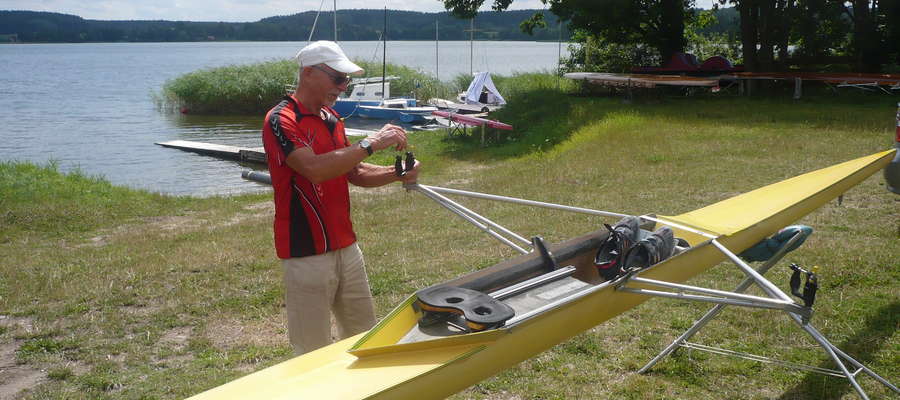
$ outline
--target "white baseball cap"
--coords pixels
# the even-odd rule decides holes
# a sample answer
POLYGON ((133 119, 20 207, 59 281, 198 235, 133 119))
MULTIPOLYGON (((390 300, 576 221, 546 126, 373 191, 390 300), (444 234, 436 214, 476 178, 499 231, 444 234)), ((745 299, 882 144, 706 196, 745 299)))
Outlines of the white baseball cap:
POLYGON ((363 69, 349 60, 337 43, 330 41, 317 41, 308 45, 299 51, 295 57, 301 68, 324 63, 336 71, 347 74, 351 74, 363 72, 363 69))

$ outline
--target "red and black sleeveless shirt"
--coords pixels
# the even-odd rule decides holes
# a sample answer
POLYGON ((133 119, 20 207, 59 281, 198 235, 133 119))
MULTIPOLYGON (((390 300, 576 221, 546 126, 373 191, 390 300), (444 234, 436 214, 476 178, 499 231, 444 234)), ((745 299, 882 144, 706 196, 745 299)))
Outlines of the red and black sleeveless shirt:
POLYGON ((263 140, 273 187, 275 208, 274 235, 277 256, 282 259, 320 254, 349 246, 357 240, 350 219, 350 211, 348 179, 346 174, 315 184, 288 166, 286 160, 289 154, 297 148, 309 147, 318 155, 349 146, 342 122, 335 111, 329 107, 323 107, 320 114, 309 113, 293 96, 287 96, 267 113, 262 133, 263 140))

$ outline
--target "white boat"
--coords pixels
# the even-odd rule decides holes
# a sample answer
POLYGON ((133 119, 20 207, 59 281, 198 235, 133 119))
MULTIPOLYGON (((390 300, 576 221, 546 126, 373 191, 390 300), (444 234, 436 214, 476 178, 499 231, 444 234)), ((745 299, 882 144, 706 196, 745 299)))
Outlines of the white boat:
POLYGON ((390 99, 382 101, 379 105, 360 105, 355 112, 359 116, 364 118, 383 119, 409 123, 423 122, 431 117, 433 111, 439 110, 432 106, 415 106, 415 101, 410 105, 409 99, 390 99))
POLYGON ((342 97, 338 99, 333 107, 342 117, 349 117, 357 114, 360 106, 384 106, 383 102, 390 101, 392 102, 401 101, 408 106, 416 107, 416 99, 404 98, 390 99, 390 81, 399 78, 392 76, 383 78, 381 77, 354 79, 350 85, 350 95, 346 97, 342 97))
POLYGON ((428 103, 441 109, 447 109, 463 113, 486 113, 500 108, 507 103, 494 84, 488 72, 478 72, 473 74, 473 79, 465 92, 461 92, 457 97, 456 102, 437 98, 429 99, 428 103))

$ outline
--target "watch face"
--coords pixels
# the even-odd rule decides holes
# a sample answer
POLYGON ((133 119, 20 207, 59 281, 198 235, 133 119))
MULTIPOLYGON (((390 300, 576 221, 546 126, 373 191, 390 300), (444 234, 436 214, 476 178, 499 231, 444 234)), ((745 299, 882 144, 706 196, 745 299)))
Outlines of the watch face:
POLYGON ((369 140, 367 139, 363 139, 358 142, 358 143, 360 147, 366 150, 369 155, 373 154, 373 149, 371 148, 371 144, 369 140))

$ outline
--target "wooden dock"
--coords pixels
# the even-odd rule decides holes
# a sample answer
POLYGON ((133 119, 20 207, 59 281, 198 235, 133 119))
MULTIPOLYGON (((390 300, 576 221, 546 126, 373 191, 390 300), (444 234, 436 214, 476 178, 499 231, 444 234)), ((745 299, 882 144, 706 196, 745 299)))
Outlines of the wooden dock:
MULTIPOLYGON (((212 156, 224 159, 265 164, 266 160, 265 152, 263 147, 246 148, 234 146, 183 140, 174 140, 172 141, 160 142, 154 143, 161 146, 212 156)), ((375 131, 349 128, 345 128, 345 132, 347 136, 368 136, 375 133, 375 131)))
POLYGON ((175 141, 159 142, 155 144, 165 147, 172 148, 216 157, 226 159, 245 162, 266 163, 265 151, 262 147, 252 148, 244 148, 233 146, 182 140, 173 140, 175 141))

